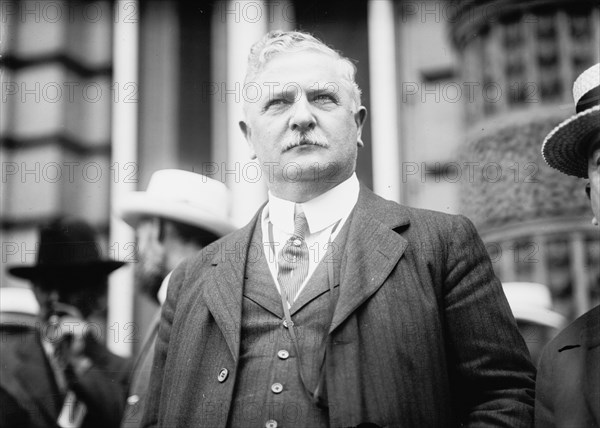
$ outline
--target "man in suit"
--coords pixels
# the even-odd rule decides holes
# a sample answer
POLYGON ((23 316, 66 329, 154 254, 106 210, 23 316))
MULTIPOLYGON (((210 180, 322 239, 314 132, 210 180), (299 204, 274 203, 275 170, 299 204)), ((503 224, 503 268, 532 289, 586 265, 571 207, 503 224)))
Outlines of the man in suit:
MULTIPOLYGON (((202 175, 182 170, 167 169, 157 171, 152 175, 146 191, 131 192, 118 201, 115 207, 115 214, 136 230, 138 242, 138 262, 135 267, 136 283, 141 293, 161 305, 166 297, 169 274, 183 260, 196 254, 203 248, 220 237, 234 230, 228 219, 229 199, 227 189, 223 183, 202 175)), ((151 369, 159 318, 158 312, 148 328, 148 332, 136 359, 131 376, 127 402, 121 426, 123 428, 139 427, 145 406, 145 401, 151 369)))
POLYGON ((270 32, 251 49, 245 83, 261 89, 261 98, 245 102, 241 129, 268 177, 269 199, 247 226, 205 248, 198 256, 181 265, 173 274, 162 314, 144 426, 245 426, 287 427, 392 426, 415 427, 482 426, 528 427, 532 425, 534 369, 484 247, 471 222, 464 217, 408 208, 380 198, 359 183, 354 172, 366 110, 361 104, 353 63, 310 35, 298 32, 270 32))
MULTIPOLYGON (((600 306, 596 306, 573 322, 545 347, 540 362, 536 388, 535 427, 600 427, 600 306)), ((542 150, 545 159, 550 166, 566 174, 581 178, 589 179, 586 190, 594 215, 592 223, 597 226, 600 218, 600 64, 596 64, 582 73, 574 83, 573 92, 577 113, 559 124, 545 139, 542 150)))
POLYGON ((106 337, 101 319, 106 303, 107 275, 124 263, 101 258, 93 228, 82 221, 70 219, 59 219, 41 228, 36 265, 12 267, 9 271, 12 275, 31 280, 39 308, 38 321, 33 328, 24 322, 2 325, 2 345, 0 349, 0 382, 2 407, 6 407, 3 417, 13 424, 20 417, 21 428, 71 427, 102 428, 118 427, 122 415, 126 381, 129 368, 126 360, 111 353, 103 344, 106 337))

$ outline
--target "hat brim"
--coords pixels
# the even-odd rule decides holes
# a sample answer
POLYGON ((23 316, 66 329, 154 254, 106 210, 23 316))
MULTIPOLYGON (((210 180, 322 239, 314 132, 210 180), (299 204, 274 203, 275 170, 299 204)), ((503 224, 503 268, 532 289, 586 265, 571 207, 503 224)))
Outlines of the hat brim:
POLYGON ((552 328, 559 329, 565 325, 566 321, 565 317, 558 313, 548 309, 525 307, 515 307, 513 310, 513 315, 517 321, 523 321, 545 326, 552 328))
POLYGON ((107 260, 105 261, 98 261, 74 264, 39 265, 27 266, 18 266, 9 268, 8 271, 11 275, 21 278, 31 280, 42 278, 65 276, 88 276, 107 275, 124 265, 126 263, 118 261, 107 260))
POLYGON ((207 211, 203 211, 196 207, 191 207, 187 204, 174 201, 167 201, 160 198, 155 198, 145 192, 140 191, 129 194, 126 199, 122 200, 114 210, 116 215, 121 218, 129 225, 135 228, 140 220, 145 217, 159 217, 189 224, 214 233, 220 237, 225 235, 237 229, 225 219, 219 217, 207 211))
POLYGON ((592 131, 600 129, 600 106, 595 106, 565 120, 552 130, 545 139, 543 144, 542 151, 543 156, 548 165, 566 174, 582 178, 588 178, 587 163, 588 165, 587 154, 585 152, 586 146, 581 145, 590 142, 586 139, 592 131))

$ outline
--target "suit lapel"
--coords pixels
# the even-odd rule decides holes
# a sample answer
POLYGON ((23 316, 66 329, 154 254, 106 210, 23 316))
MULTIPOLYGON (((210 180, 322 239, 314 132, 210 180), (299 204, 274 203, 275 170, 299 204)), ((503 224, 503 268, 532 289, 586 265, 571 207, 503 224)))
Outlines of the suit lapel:
POLYGON ((600 421, 600 409, 598 405, 600 402, 600 327, 599 323, 600 317, 600 307, 593 309, 597 314, 590 314, 587 318, 587 324, 584 330, 582 341, 586 349, 585 356, 585 373, 587 377, 584 382, 584 394, 586 401, 595 421, 600 421))
POLYGON ((600 409, 598 405, 600 402, 600 344, 596 344, 595 346, 588 349, 585 355, 585 363, 586 367, 585 372, 587 377, 584 382, 584 393, 587 404, 596 421, 600 421, 600 409))
MULTIPOLYGON (((357 308, 382 286, 385 280, 396 265, 407 247, 408 242, 392 229, 410 224, 408 217, 402 208, 375 195, 367 187, 361 186, 359 199, 350 220, 348 235, 344 255, 340 285, 340 294, 329 332, 334 330, 357 308)), ((213 260, 214 273, 212 279, 212 285, 204 288, 205 301, 217 324, 222 331, 234 360, 238 360, 241 331, 242 302, 244 286, 244 275, 253 233, 262 212, 262 206, 251 222, 243 228, 227 237, 219 243, 219 250, 213 260)), ((276 302, 271 295, 266 299, 258 297, 264 307, 272 312, 281 316, 280 310, 281 302, 276 302)), ((252 260, 258 259, 259 251, 263 251, 262 245, 258 248, 252 248, 252 260)), ((299 302, 298 306, 292 309, 296 312, 308 302, 299 302)))
POLYGON ((248 256, 248 261, 245 268, 246 272, 245 283, 243 294, 246 297, 281 319, 284 317, 281 297, 274 281, 264 253, 262 229, 261 223, 257 221, 255 225, 255 229, 252 235, 250 248, 262 249, 251 256, 248 256))
POLYGON ((340 295, 330 328, 330 333, 346 320, 350 314, 354 311, 381 287, 402 256, 408 244, 406 240, 392 229, 407 225, 409 221, 408 217, 401 208, 378 197, 365 187, 361 187, 360 195, 351 220, 349 233, 345 248, 345 259, 342 267, 340 295))
POLYGON ((351 215, 342 228, 331 245, 327 249, 325 254, 306 285, 304 290, 301 292, 291 308, 291 314, 293 315, 299 311, 309 303, 323 294, 329 291, 330 283, 329 267, 333 267, 333 288, 339 287, 340 281, 340 272, 349 224, 351 223, 351 215))
MULTIPOLYGON (((323 260, 316 269, 312 276, 291 307, 290 310, 291 315, 294 315, 309 303, 329 290, 329 279, 325 260, 323 260)), ((336 274, 334 277, 334 287, 338 287, 339 282, 336 274)))
MULTIPOLYGON (((213 274, 210 285, 204 288, 204 299, 217 324, 222 332, 235 362, 238 358, 241 333, 242 302, 244 283, 244 273, 253 231, 262 211, 262 206, 251 222, 240 230, 217 242, 218 248, 212 262, 213 274)), ((252 248, 253 259, 258 248, 252 248)))

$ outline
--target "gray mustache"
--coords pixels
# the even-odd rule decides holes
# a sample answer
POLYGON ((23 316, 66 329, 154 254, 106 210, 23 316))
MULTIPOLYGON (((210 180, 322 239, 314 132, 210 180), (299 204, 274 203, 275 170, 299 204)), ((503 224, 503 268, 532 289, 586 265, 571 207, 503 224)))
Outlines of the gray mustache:
POLYGON ((314 145, 327 148, 329 146, 327 140, 320 132, 313 130, 302 132, 296 132, 286 139, 283 144, 283 151, 286 151, 300 145, 314 145))

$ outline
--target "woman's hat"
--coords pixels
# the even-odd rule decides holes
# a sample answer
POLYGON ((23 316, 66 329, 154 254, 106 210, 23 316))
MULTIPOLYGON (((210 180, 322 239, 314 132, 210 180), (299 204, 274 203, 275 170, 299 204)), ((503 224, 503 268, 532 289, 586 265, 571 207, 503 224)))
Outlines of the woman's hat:
POLYGON ((550 166, 566 174, 584 178, 588 177, 587 167, 588 159, 588 146, 590 134, 594 131, 600 130, 600 62, 586 70, 578 77, 573 86, 573 95, 576 108, 576 114, 562 122, 549 133, 543 142, 542 153, 544 158, 550 166))
POLYGON ((200 174, 176 169, 167 169, 157 171, 152 175, 146 191, 131 192, 116 202, 114 213, 134 228, 143 217, 159 217, 180 222, 213 232, 218 236, 222 236, 236 229, 231 223, 228 216, 229 202, 228 190, 223 183, 200 174))
POLYGON ((111 272, 122 266, 123 262, 107 259, 101 257, 101 250, 96 240, 96 235, 94 229, 84 221, 72 219, 58 219, 41 228, 39 234, 39 245, 37 253, 37 264, 29 266, 12 266, 8 271, 14 276, 31 280, 36 279, 86 277, 91 278, 99 276, 106 276, 111 272))

